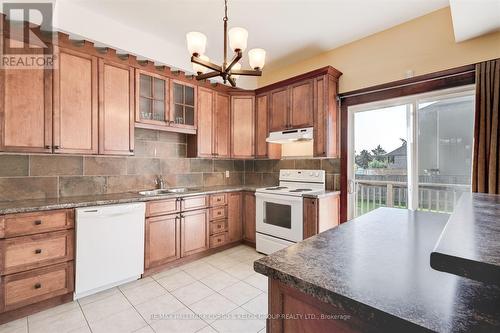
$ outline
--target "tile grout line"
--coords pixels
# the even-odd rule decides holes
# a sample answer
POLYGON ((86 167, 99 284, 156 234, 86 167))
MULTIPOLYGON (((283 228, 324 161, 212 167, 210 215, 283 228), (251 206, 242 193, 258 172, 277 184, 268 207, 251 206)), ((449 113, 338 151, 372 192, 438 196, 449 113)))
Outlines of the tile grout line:
MULTIPOLYGON (((128 298, 124 293, 118 286, 117 288, 119 291, 123 296, 130 304, 136 313, 143 319, 146 324, 148 326, 155 332, 156 332, 153 328, 149 323, 138 310, 135 306, 128 298)), ((140 328, 134 331, 134 332, 145 327, 147 326, 143 326, 143 327, 140 328)), ((161 295, 157 297, 160 297, 164 295, 161 295)), ((155 299, 157 298, 153 298, 151 299, 155 299)), ((139 285, 137 288, 140 287, 139 285)), ((124 311, 126 311, 125 309, 124 311)))
POLYGON ((82 312, 84 318, 91 333, 93 332, 93 331, 87 318, 79 301, 76 301, 79 307, 81 312, 82 312))

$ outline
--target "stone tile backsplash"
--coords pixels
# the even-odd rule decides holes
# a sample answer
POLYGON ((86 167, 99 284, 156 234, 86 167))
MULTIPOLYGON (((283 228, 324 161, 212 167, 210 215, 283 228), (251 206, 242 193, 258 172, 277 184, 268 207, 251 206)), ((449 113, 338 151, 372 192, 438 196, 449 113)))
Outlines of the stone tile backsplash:
POLYGON ((278 184, 279 169, 290 168, 314 169, 321 168, 327 172, 327 189, 339 189, 340 159, 254 160, 222 160, 186 158, 186 136, 182 134, 140 129, 135 130, 135 156, 126 157, 112 156, 97 156, 30 154, 0 154, 0 201, 52 198, 57 197, 101 194, 143 190, 155 187, 154 180, 157 175, 162 175, 169 187, 182 186, 194 187, 224 185, 250 185, 265 186, 278 184), (225 177, 225 170, 229 170, 229 178, 225 177))

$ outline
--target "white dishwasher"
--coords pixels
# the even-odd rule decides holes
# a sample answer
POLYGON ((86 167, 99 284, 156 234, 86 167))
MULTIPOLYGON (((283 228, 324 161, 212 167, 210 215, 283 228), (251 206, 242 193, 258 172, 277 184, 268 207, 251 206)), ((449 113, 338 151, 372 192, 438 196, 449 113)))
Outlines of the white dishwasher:
POLYGON ((77 299, 139 278, 144 270, 144 243, 145 203, 132 203, 105 206, 89 207, 76 209, 76 276, 74 298, 77 299))

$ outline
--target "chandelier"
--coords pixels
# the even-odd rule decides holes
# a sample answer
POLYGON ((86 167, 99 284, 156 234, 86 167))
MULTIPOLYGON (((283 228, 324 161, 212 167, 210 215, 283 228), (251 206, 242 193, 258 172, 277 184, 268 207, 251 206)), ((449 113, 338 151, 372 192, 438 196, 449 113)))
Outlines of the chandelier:
POLYGON ((227 26, 228 19, 227 14, 227 0, 225 0, 225 15, 223 19, 224 31, 224 60, 222 66, 212 63, 208 57, 204 55, 206 47, 207 38, 202 32, 191 32, 187 33, 187 46, 190 53, 194 71, 197 73, 196 80, 203 80, 219 76, 221 76, 224 83, 229 82, 234 88, 236 85, 236 80, 240 75, 247 76, 261 76, 265 60, 266 50, 259 48, 251 49, 248 53, 250 66, 253 70, 243 70, 238 62, 242 57, 247 45, 248 33, 246 29, 239 27, 231 28, 228 33, 227 26), (229 47, 235 52, 234 56, 230 62, 227 61, 227 44, 229 38, 229 47))

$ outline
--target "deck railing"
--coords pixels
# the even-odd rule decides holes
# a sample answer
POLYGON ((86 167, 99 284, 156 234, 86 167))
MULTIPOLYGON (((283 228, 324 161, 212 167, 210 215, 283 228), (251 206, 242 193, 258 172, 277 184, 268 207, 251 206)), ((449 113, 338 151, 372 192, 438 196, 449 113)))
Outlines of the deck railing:
MULTIPOLYGON (((370 180, 357 180, 354 182, 355 188, 355 216, 359 216, 379 207, 388 207, 407 208, 408 197, 407 192, 407 182, 370 180)), ((451 213, 461 193, 467 192, 471 190, 470 185, 454 184, 426 183, 419 183, 418 195, 419 201, 419 209, 422 210, 451 213)))

